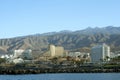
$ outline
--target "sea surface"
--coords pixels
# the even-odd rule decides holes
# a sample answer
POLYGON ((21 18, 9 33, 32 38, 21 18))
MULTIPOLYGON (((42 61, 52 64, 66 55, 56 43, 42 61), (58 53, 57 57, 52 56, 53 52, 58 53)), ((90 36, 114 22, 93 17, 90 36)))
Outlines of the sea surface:
POLYGON ((0 75, 0 80, 120 80, 120 73, 61 73, 59 74, 38 74, 24 75, 0 75))

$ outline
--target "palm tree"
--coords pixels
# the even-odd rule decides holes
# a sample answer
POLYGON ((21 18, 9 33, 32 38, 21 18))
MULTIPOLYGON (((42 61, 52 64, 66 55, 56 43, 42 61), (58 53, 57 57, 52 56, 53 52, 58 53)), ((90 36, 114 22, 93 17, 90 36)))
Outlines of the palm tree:
POLYGON ((108 56, 106 56, 105 60, 108 61, 109 61, 110 57, 108 56))

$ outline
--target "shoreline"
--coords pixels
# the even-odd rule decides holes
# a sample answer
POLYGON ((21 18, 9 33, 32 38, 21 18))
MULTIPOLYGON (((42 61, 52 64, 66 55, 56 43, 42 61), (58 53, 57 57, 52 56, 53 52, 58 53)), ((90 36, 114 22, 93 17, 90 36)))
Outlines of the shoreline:
POLYGON ((0 70, 0 75, 18 75, 31 74, 43 74, 50 73, 48 74, 53 73, 120 73, 120 69, 90 69, 92 70, 84 69, 80 69, 76 68, 78 69, 73 68, 65 69, 59 69, 55 68, 57 69, 35 69, 37 70, 33 69, 15 69, 17 70, 10 69, 6 69, 0 70))
POLYGON ((115 63, 103 64, 88 64, 74 65, 75 64, 71 65, 59 65, 55 64, 57 65, 42 64, 38 63, 33 63, 35 64, 1 64, 0 67, 0 75, 2 74, 7 75, 5 74, 13 75, 17 75, 22 74, 20 75, 25 74, 39 74, 54 73, 120 73, 120 64, 115 63))

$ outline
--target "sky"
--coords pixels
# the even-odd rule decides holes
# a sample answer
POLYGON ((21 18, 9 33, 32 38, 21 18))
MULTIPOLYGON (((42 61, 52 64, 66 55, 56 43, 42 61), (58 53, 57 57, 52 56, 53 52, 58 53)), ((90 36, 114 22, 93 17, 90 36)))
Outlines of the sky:
POLYGON ((34 34, 52 32, 56 31, 56 32, 64 30, 69 30, 74 31, 84 29, 88 27, 97 27, 114 26, 119 27, 120 25, 120 0, 0 0, 0 38, 9 38, 13 37, 29 35, 34 34))

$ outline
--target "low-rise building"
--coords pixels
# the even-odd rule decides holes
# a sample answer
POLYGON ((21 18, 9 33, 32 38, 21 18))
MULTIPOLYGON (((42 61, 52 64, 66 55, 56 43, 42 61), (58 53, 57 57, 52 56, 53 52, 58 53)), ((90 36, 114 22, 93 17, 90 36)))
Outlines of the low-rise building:
POLYGON ((86 53, 76 52, 69 52, 68 55, 69 57, 78 58, 76 57, 82 58, 86 58, 90 57, 90 53, 86 53))
POLYGON ((13 57, 16 58, 28 59, 32 59, 32 50, 28 49, 29 50, 25 50, 19 49, 20 50, 15 50, 14 53, 13 57))
POLYGON ((20 64, 25 62, 24 61, 22 58, 16 58, 18 59, 14 59, 12 62, 16 64, 20 64))
POLYGON ((6 55, 1 55, 0 58, 3 58, 8 59, 13 57, 13 55, 12 55, 4 54, 6 55))
POLYGON ((1 56, 2 58, 6 58, 7 62, 9 63, 13 63, 17 64, 20 63, 24 63, 26 59, 27 60, 31 60, 32 58, 32 52, 31 54, 32 50, 28 49, 29 50, 24 50, 20 49, 18 50, 14 50, 14 51, 13 55, 11 55, 7 56, 9 55, 1 56))
POLYGON ((68 55, 67 60, 70 60, 71 57, 71 60, 80 61, 86 62, 90 62, 90 53, 86 53, 76 52, 69 52, 68 55))

